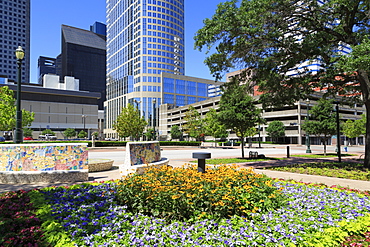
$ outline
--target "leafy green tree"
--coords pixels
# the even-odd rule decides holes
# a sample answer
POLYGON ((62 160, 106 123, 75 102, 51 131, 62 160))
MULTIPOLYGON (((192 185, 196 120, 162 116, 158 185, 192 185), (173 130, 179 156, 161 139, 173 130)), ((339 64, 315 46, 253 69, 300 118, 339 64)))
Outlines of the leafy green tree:
POLYGON ((225 125, 220 122, 217 117, 217 113, 215 109, 211 108, 207 114, 206 114, 204 119, 204 124, 205 134, 209 136, 212 136, 216 142, 216 138, 221 138, 229 136, 226 128, 225 125))
POLYGON ((180 139, 180 141, 183 137, 183 134, 178 125, 173 125, 171 128, 171 139, 180 139))
POLYGON ((255 127, 258 122, 260 118, 261 111, 256 106, 254 98, 248 94, 248 89, 249 89, 247 85, 240 85, 240 82, 237 77, 233 77, 230 82, 224 84, 222 89, 224 93, 221 97, 219 107, 218 120, 225 125, 226 129, 233 129, 237 135, 241 140, 242 144, 241 152, 242 150, 242 158, 244 158, 244 147, 245 139, 250 133, 250 129, 255 127))
POLYGON ((113 126, 113 128, 118 134, 121 138, 125 138, 130 136, 138 141, 142 135, 147 124, 147 123, 142 115, 141 117, 140 114, 139 110, 134 108, 133 104, 128 104, 128 106, 123 108, 121 113, 117 118, 113 126))
POLYGON ((302 125, 302 129, 308 133, 316 136, 320 138, 323 143, 324 147, 324 155, 326 155, 326 145, 327 141, 331 136, 336 134, 337 130, 336 121, 336 114, 333 109, 333 101, 322 98, 318 102, 318 104, 313 106, 309 111, 310 117, 309 121, 305 121, 302 125))
POLYGON ((86 138, 88 134, 86 134, 88 133, 83 130, 81 130, 78 134, 78 138, 86 138))
MULTIPOLYGON (((0 130, 5 131, 10 131, 14 129, 16 125, 16 108, 15 101, 16 101, 13 95, 14 94, 12 90, 11 90, 6 86, 2 86, 4 87, 0 87, 0 130)), ((23 109, 22 110, 22 126, 23 128, 28 127, 30 127, 32 123, 34 120, 34 112, 30 112, 23 109)))
POLYGON ((278 138, 281 137, 285 136, 285 127, 282 121, 275 120, 271 122, 266 129, 268 136, 275 139, 276 142, 278 138))
POLYGON ((247 68, 244 72, 259 88, 264 93, 261 97, 264 105, 277 105, 292 104, 297 100, 305 98, 316 89, 324 89, 325 96, 336 95, 343 95, 350 99, 360 100, 366 107, 367 111, 365 159, 365 166, 370 168, 370 50, 370 43, 369 39, 370 31, 370 1, 358 0, 340 0, 320 1, 304 0, 300 1, 280 0, 233 0, 219 4, 215 14, 211 19, 204 20, 204 27, 199 30, 195 37, 195 47, 199 49, 205 48, 212 53, 205 61, 214 76, 218 79, 222 78, 223 73, 237 66, 242 69, 247 68), (353 51, 349 56, 341 52, 343 45, 349 45, 353 51), (313 73, 306 65, 320 63, 319 69, 313 73))
POLYGON ((46 129, 42 131, 42 135, 48 134, 55 135, 55 131, 54 133, 51 129, 46 129))
POLYGON ((95 131, 92 133, 92 137, 93 135, 95 139, 97 139, 99 135, 100 134, 96 131, 95 131))
POLYGON ((342 128, 343 134, 347 136, 349 138, 353 138, 357 137, 366 133, 366 129, 365 122, 366 124, 365 114, 363 114, 361 119, 353 121, 352 120, 348 120, 343 124, 342 128))
POLYGON ((72 128, 67 128, 63 133, 67 138, 68 139, 76 136, 77 134, 76 130, 72 128))
POLYGON ((32 134, 33 130, 29 128, 23 128, 23 136, 26 137, 32 137, 32 134))
POLYGON ((195 138, 197 141, 204 137, 205 133, 204 126, 204 122, 199 112, 192 106, 190 106, 188 111, 185 114, 185 118, 184 116, 185 123, 183 126, 184 132, 188 134, 191 137, 195 138))
POLYGON ((155 140, 156 138, 156 136, 155 129, 151 128, 149 128, 145 134, 146 137, 148 141, 155 140))

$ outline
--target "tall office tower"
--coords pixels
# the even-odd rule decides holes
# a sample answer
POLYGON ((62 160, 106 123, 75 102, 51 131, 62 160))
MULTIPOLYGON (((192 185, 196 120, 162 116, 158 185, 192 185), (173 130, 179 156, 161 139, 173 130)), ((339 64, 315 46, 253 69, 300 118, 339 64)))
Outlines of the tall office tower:
POLYGON ((62 25, 62 54, 56 58, 56 72, 62 79, 66 76, 72 76, 79 80, 79 87, 80 91, 84 91, 97 92, 101 93, 102 98, 98 102, 100 110, 103 110, 103 102, 105 101, 106 89, 106 37, 100 34, 70 26, 62 25))
POLYGON ((184 76, 184 0, 106 0, 107 16, 107 100, 104 104, 106 121, 105 132, 108 137, 114 137, 113 124, 123 107, 130 103, 139 109, 141 114, 151 126, 158 125, 158 105, 166 103, 177 106, 193 103, 209 98, 207 86, 215 84, 214 81, 184 76))
POLYGON ((29 83, 30 63, 30 0, 0 0, 0 76, 8 78, 10 80, 17 81, 17 65, 15 55, 15 51, 20 45, 25 52, 25 56, 22 65, 21 83, 29 83))

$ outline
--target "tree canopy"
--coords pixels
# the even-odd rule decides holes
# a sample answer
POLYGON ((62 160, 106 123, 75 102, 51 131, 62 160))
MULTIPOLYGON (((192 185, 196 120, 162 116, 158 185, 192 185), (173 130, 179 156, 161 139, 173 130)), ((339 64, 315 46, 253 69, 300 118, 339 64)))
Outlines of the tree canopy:
MULTIPOLYGON (((16 100, 13 95, 14 94, 12 90, 11 90, 6 86, 2 86, 4 87, 0 87, 0 130, 5 131, 10 131, 14 129, 16 124, 16 107, 15 102, 16 100)), ((34 120, 34 113, 22 109, 22 128, 31 126, 31 125, 34 120)))
POLYGON ((72 128, 67 128, 63 133, 67 139, 72 138, 70 137, 75 137, 77 134, 76 130, 72 128))
POLYGON ((178 125, 173 125, 171 128, 171 139, 179 139, 181 140, 183 136, 183 134, 178 125))
POLYGON ((263 94, 261 98, 265 105, 276 105, 291 104, 300 99, 304 99, 315 90, 322 89, 326 96, 344 95, 349 99, 364 101, 367 111, 367 126, 365 154, 365 166, 370 167, 370 80, 369 76, 370 68, 370 43, 369 39, 370 29, 370 2, 361 0, 337 0, 323 1, 301 0, 233 0, 219 4, 213 18, 204 20, 204 27, 197 31, 195 38, 195 47, 201 50, 205 48, 207 52, 213 52, 204 60, 213 75, 219 80, 225 72, 237 69, 244 69, 244 75, 249 76, 263 94), (346 46, 350 46, 353 51, 348 57, 346 46), (314 69, 308 65, 316 65, 314 69))
POLYGON ((269 137, 277 139, 277 138, 285 136, 285 127, 283 122, 276 120, 275 120, 271 122, 266 129, 267 133, 269 137))
POLYGON ((184 116, 185 123, 183 126, 184 132, 197 140, 199 140, 204 137, 205 133, 204 127, 204 123, 199 112, 192 106, 190 106, 188 111, 185 114, 185 118, 184 116))
POLYGON ((347 136, 349 138, 353 138, 357 137, 366 133, 365 123, 366 123, 365 115, 363 114, 361 119, 360 119, 354 121, 350 120, 350 119, 345 122, 342 127, 343 134, 347 136))
POLYGON ((321 98, 318 102, 318 104, 313 106, 308 112, 310 116, 309 120, 304 122, 302 125, 302 129, 311 135, 314 135, 320 138, 324 146, 324 155, 326 155, 326 145, 328 140, 331 136, 336 134, 337 130, 336 121, 336 114, 333 109, 333 101, 321 98))
POLYGON ((216 140, 216 138, 221 138, 229 136, 225 126, 225 125, 220 122, 217 117, 218 115, 215 109, 211 108, 207 114, 205 115, 204 122, 204 126, 206 134, 206 135, 211 136, 216 140))
POLYGON ((117 118, 117 119, 113 125, 113 128, 118 134, 121 138, 125 138, 130 136, 135 139, 138 140, 143 133, 147 123, 142 115, 141 117, 140 114, 139 110, 134 108, 133 104, 128 104, 128 106, 123 108, 121 113, 117 118))
POLYGON ((260 121, 260 116, 261 112, 259 108, 255 105, 255 99, 249 95, 248 91, 249 87, 246 85, 240 85, 240 82, 237 77, 233 77, 230 82, 224 84, 222 88, 223 94, 220 100, 219 107, 218 120, 225 125, 226 128, 234 130, 237 135, 241 138, 242 146, 241 150, 242 152, 242 158, 244 158, 244 138, 249 136, 251 132, 251 128, 255 128, 256 124, 260 121))

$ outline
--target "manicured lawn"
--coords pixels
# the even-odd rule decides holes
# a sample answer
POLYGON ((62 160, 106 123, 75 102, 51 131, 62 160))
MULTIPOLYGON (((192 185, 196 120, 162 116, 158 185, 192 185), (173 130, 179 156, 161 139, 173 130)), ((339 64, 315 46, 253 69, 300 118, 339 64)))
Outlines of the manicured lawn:
POLYGON ((318 162, 314 163, 308 163, 298 164, 281 167, 270 167, 265 169, 273 170, 290 172, 304 174, 325 176, 342 178, 359 180, 370 181, 370 170, 364 167, 362 163, 348 162, 340 162, 342 163, 334 162, 318 162))
MULTIPOLYGON (((272 160, 284 160, 287 158, 270 158, 266 157, 266 158, 257 159, 253 159, 245 158, 247 159, 237 158, 232 158, 214 159, 208 159, 206 160, 206 164, 214 165, 225 164, 232 164, 250 162, 256 162, 272 160)), ((190 161, 190 163, 195 163, 199 162, 196 160, 192 160, 194 161, 190 161)))
MULTIPOLYGON (((140 175, 127 180, 103 183, 89 183, 67 187, 49 188, 27 192, 7 193, 0 195, 0 246, 75 246, 148 246, 326 246, 339 246, 346 241, 346 246, 361 246, 351 244, 367 240, 370 223, 370 193, 350 190, 342 188, 328 188, 322 185, 312 185, 291 181, 272 180, 249 170, 240 175, 235 169, 230 176, 226 169, 203 176, 195 171, 184 173, 181 167, 173 171, 160 170, 156 176, 152 175, 142 179, 151 178, 153 186, 148 186, 142 189, 151 190, 146 194, 148 202, 162 198, 165 210, 168 216, 168 210, 180 206, 186 201, 190 205, 200 205, 218 195, 220 201, 208 206, 212 211, 203 212, 202 208, 195 214, 201 218, 193 217, 177 220, 156 216, 139 212, 133 213, 133 209, 137 210, 146 205, 134 200, 137 194, 131 194, 133 185, 140 185, 140 175), (239 216, 235 214, 222 217, 214 217, 216 211, 229 210, 220 203, 238 204, 238 200, 245 200, 245 205, 252 205, 253 210, 239 216), (14 245, 14 237, 30 245, 14 245), (182 179, 183 185, 178 186, 176 176, 188 176, 182 179), (124 205, 125 198, 130 198, 132 205, 124 205), (272 204, 276 195, 282 203, 272 204), (196 178, 203 180, 198 185, 193 184, 196 178), (160 194, 152 199, 151 196, 154 192, 160 194), (161 180, 167 176, 173 180, 161 180), (203 199, 197 200, 202 193, 203 199), (172 190, 167 190, 166 186, 170 186, 172 190), (184 196, 176 196, 184 192, 184 196), (246 189, 243 194, 240 189, 246 189), (229 194, 235 190, 236 194, 229 194)), ((146 196, 144 191, 139 196, 146 196)))

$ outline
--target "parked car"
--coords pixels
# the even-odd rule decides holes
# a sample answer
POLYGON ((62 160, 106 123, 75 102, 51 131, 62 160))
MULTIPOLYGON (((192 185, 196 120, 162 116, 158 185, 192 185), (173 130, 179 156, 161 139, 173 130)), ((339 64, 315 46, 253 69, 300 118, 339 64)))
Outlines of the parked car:
POLYGON ((5 142, 5 138, 0 136, 0 142, 5 142))
POLYGON ((33 138, 31 137, 24 137, 24 140, 33 140, 33 138))
POLYGON ((46 134, 44 135, 39 135, 39 139, 48 140, 56 140, 57 138, 58 137, 51 134, 46 134))

